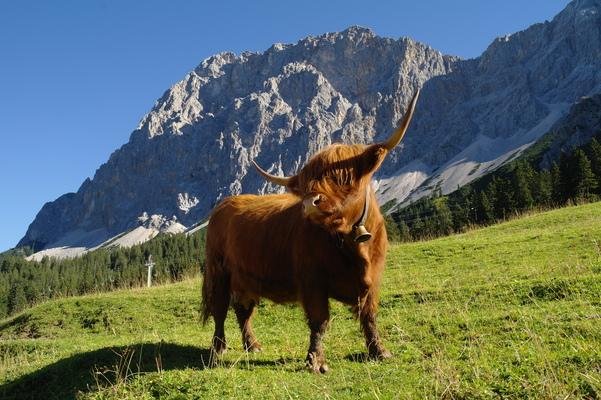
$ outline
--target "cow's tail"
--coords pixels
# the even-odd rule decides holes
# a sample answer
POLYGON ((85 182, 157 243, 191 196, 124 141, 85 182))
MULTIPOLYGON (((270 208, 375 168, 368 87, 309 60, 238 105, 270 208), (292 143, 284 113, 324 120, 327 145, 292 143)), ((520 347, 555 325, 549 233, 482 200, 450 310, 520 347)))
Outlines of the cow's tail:
POLYGON ((205 269, 203 275, 202 291, 201 310, 201 320, 203 325, 206 324, 210 316, 214 315, 215 308, 220 300, 224 295, 223 291, 229 292, 229 281, 226 276, 221 260, 209 251, 208 250, 206 260, 205 269))
POLYGON ((211 259, 207 256, 205 267, 203 274, 202 290, 201 311, 201 320, 203 325, 205 325, 212 314, 212 302, 213 302, 215 287, 214 289, 215 273, 215 260, 211 259))

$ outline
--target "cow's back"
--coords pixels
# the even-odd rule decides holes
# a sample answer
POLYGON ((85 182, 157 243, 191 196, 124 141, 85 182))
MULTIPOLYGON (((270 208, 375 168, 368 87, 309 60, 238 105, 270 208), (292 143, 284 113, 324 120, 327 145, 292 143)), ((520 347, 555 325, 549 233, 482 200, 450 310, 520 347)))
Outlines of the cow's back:
POLYGON ((254 298, 266 297, 278 302, 295 301, 296 297, 295 273, 291 262, 293 249, 291 245, 295 239, 295 223, 300 215, 300 203, 292 194, 262 196, 250 195, 235 196, 224 199, 214 210, 210 218, 207 233, 207 257, 218 261, 229 274, 232 293, 243 294, 254 298))

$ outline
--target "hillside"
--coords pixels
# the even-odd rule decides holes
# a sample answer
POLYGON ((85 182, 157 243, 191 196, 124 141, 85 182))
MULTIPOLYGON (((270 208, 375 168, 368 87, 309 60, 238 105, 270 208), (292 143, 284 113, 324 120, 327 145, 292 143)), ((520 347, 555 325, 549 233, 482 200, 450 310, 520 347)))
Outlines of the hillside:
POLYGON ((0 398, 70 398, 81 392, 85 398, 294 398, 487 398, 497 396, 516 398, 594 398, 601 395, 601 247, 601 203, 560 209, 438 240, 391 246, 384 280, 379 321, 385 343, 395 356, 383 363, 363 362, 363 341, 356 321, 345 308, 333 302, 332 322, 324 343, 332 372, 318 377, 302 369, 309 334, 299 307, 261 303, 254 329, 266 351, 248 356, 242 350, 232 312, 227 321, 227 334, 231 348, 218 368, 205 368, 212 327, 200 327, 198 320, 200 281, 193 280, 174 285, 56 300, 35 307, 0 323, 0 398), (96 392, 97 383, 105 388, 96 392))
POLYGON ((601 96, 581 99, 559 123, 538 142, 529 148, 520 156, 497 169, 447 195, 442 195, 440 188, 435 189, 433 194, 404 206, 389 202, 382 206, 396 224, 388 224, 388 235, 399 241, 423 240, 448 235, 454 232, 464 232, 468 227, 489 225, 506 220, 507 216, 519 215, 536 210, 546 210, 572 204, 581 204, 601 199, 601 113, 601 96))

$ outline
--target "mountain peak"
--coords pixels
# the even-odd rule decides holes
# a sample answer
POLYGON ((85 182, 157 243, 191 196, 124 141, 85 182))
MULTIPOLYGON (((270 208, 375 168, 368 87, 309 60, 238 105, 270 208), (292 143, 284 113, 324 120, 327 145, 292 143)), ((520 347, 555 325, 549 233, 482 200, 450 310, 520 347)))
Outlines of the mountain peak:
POLYGON ((357 25, 352 25, 347 28, 341 32, 340 31, 340 35, 344 35, 348 36, 352 38, 357 37, 364 37, 366 36, 372 38, 376 36, 375 34, 370 28, 357 25))
POLYGON ((601 0, 573 0, 570 4, 569 2, 568 8, 571 7, 577 10, 597 9, 601 9, 601 0))
POLYGON ((601 12, 601 0, 573 0, 568 6, 553 19, 553 23, 566 24, 577 24, 575 25, 593 23, 599 23, 599 19, 601 12))
POLYGON ((412 127, 402 144, 389 155, 378 174, 380 201, 400 201, 438 187, 446 193, 501 165, 512 154, 538 139, 569 105, 581 96, 601 90, 601 36, 596 19, 601 0, 576 0, 550 23, 539 24, 494 42, 480 58, 463 61, 444 55, 408 38, 394 39, 380 37, 364 26, 352 26, 340 32, 305 38, 294 44, 276 44, 262 53, 221 53, 208 58, 182 80, 171 87, 144 118, 129 143, 120 148, 77 192, 44 206, 19 244, 46 244, 92 232, 100 232, 108 238, 132 227, 130 222, 145 211, 150 215, 173 215, 188 227, 204 219, 217 202, 229 195, 274 191, 252 170, 251 159, 282 174, 295 173, 313 153, 334 142, 369 143, 383 139, 397 126, 415 89, 423 87, 412 127), (581 24, 577 18, 591 19, 581 24))
POLYGON ((342 31, 334 32, 330 32, 315 36, 310 35, 298 41, 299 44, 312 45, 314 46, 320 43, 326 43, 349 42, 354 44, 365 43, 379 37, 369 28, 356 25, 352 25, 342 31))

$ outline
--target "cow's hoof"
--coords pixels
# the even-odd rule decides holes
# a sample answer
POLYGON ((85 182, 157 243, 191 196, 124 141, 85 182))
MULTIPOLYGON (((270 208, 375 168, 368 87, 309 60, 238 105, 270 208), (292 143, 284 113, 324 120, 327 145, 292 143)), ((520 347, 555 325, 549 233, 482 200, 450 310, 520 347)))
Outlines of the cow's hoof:
POLYGON ((220 356, 227 352, 227 347, 223 346, 224 347, 214 348, 213 347, 213 352, 218 356, 220 356))
POLYGON ((392 357, 392 353, 384 348, 385 347, 379 347, 377 348, 369 351, 369 358, 375 360, 382 360, 387 359, 392 357))
POLYGON ((226 352, 227 348, 225 340, 217 337, 213 337, 213 343, 212 352, 216 355, 218 356, 223 354, 226 352))
POLYGON ((319 356, 315 353, 308 353, 306 360, 306 365, 309 370, 315 373, 320 373, 324 374, 324 373, 328 372, 329 368, 327 365, 323 356, 319 356))
POLYGON ((263 350, 261 345, 259 342, 255 341, 251 343, 252 344, 247 343, 244 345, 245 351, 249 352, 250 353, 255 353, 260 352, 263 350))

